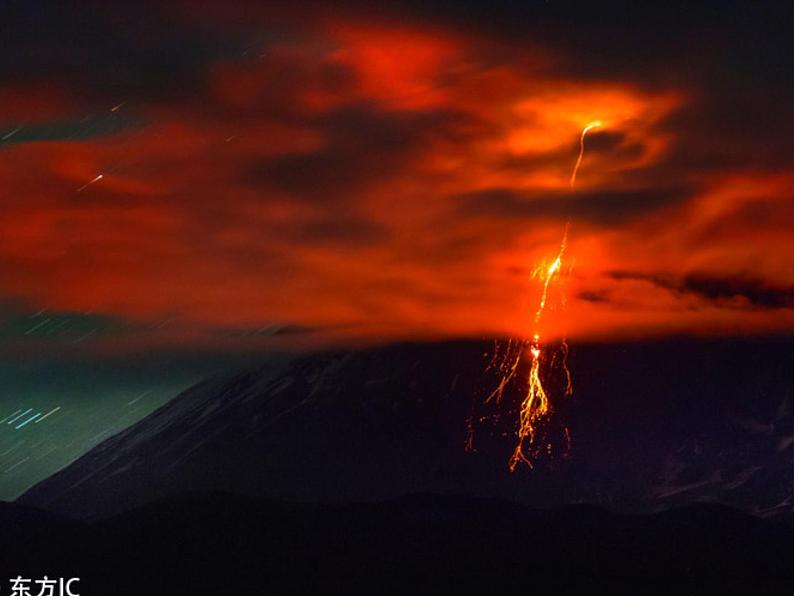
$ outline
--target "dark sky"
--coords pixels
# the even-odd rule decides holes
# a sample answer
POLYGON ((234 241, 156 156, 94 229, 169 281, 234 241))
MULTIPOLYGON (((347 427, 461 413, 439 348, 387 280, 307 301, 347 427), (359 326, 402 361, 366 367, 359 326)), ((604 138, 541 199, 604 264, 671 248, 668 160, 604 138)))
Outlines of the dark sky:
POLYGON ((32 407, 32 414, 63 408, 39 424, 0 426, 0 497, 9 497, 78 454, 105 431, 126 425, 206 373, 242 362, 255 351, 412 338, 527 333, 527 303, 538 289, 532 270, 556 255, 566 223, 570 222, 564 281, 565 310, 545 319, 543 332, 577 341, 639 339, 662 335, 749 335, 790 332, 794 326, 794 250, 791 243, 794 146, 792 14, 785 3, 407 2, 374 8, 372 3, 144 2, 26 2, 4 2, 0 12, 0 273, 1 404, 9 414, 32 407), (603 125, 590 132, 575 189, 568 186, 582 128, 596 119, 603 125), (149 390, 134 414, 126 404, 149 390), (41 439, 45 455, 26 450, 41 439))

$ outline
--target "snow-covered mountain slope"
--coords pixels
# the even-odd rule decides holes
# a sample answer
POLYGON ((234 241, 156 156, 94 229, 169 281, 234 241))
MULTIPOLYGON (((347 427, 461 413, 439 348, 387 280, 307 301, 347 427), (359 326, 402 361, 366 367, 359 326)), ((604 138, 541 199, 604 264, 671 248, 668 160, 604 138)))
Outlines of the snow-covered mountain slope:
POLYGON ((669 343, 617 346, 580 346, 571 353, 575 395, 557 403, 556 425, 569 427, 573 438, 570 452, 552 435, 552 456, 539 461, 534 470, 520 469, 510 475, 506 465, 514 444, 515 406, 522 395, 520 386, 508 391, 499 409, 481 405, 498 380, 487 368, 492 342, 406 344, 358 351, 317 354, 199 384, 137 424, 100 445, 20 498, 20 502, 83 518, 106 516, 172 494, 195 490, 214 490, 287 499, 344 501, 379 499, 419 492, 460 492, 512 499, 543 506, 564 503, 592 503, 624 511, 655 510, 691 502, 715 500, 765 515, 789 515, 794 509, 794 421, 787 400, 794 376, 793 351, 788 341, 758 342, 669 343), (468 421, 474 415, 474 454, 464 451, 468 421))

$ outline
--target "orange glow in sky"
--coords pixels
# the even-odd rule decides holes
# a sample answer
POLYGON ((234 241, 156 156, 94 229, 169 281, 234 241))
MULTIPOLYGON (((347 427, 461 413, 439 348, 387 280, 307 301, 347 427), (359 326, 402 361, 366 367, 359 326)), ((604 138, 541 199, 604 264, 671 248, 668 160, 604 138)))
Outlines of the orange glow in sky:
MULTIPOLYGON (((552 50, 500 42, 456 29, 320 16, 250 56, 219 58, 200 74, 196 93, 155 98, 94 98, 86 108, 68 79, 54 82, 47 92, 26 82, 0 84, 0 113, 8 124, 0 136, 23 127, 3 142, 0 172, 4 194, 0 224, 0 293, 33 309, 104 313, 149 329, 166 318, 172 323, 156 331, 156 342, 210 343, 220 328, 256 328, 276 322, 307 330, 283 341, 330 343, 461 336, 529 336, 525 299, 532 286, 527 264, 541 261, 569 219, 577 223, 565 252, 574 266, 566 287, 568 305, 564 325, 552 316, 538 323, 544 339, 613 339, 674 334, 751 334, 794 329, 794 273, 791 242, 793 174, 740 162, 730 168, 700 166, 681 157, 681 147, 701 151, 704 142, 676 118, 697 101, 696 90, 679 87, 662 78, 652 83, 578 77, 559 69, 552 50), (33 127, 79 120, 89 114, 101 123, 85 138, 31 137, 33 127), (579 133, 587 125, 587 166, 577 173, 577 192, 570 194, 571 164, 579 153, 579 133), (110 117, 123 118, 115 128, 102 128, 110 117)), ((128 339, 146 345, 144 336, 128 339)))

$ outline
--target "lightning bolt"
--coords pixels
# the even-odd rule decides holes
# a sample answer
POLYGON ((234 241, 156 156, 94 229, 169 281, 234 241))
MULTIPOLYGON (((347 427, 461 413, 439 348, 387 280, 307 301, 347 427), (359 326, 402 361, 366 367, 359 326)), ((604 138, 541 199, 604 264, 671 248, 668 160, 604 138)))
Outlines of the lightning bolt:
MULTIPOLYGON (((570 222, 567 222, 557 255, 549 264, 542 264, 535 268, 534 276, 542 280, 541 292, 533 322, 534 331, 531 338, 518 341, 510 340, 503 357, 499 360, 497 351, 489 368, 497 368, 501 375, 498 385, 485 401, 495 399, 499 404, 505 389, 516 376, 522 358, 528 353, 530 361, 526 392, 520 406, 516 446, 507 465, 512 473, 522 462, 532 469, 533 460, 543 447, 537 444, 539 428, 552 413, 551 398, 543 380, 549 372, 543 370, 546 364, 543 345, 539 329, 541 320, 546 309, 550 286, 561 273, 565 252, 567 248, 570 222)), ((590 130, 602 126, 602 121, 593 121, 583 128, 579 137, 579 151, 570 180, 571 190, 575 187, 576 176, 584 158, 585 137, 590 130)), ((561 366, 565 379, 564 395, 572 395, 571 375, 567 363, 569 347, 564 337, 560 346, 561 366)), ((468 427, 467 450, 472 450, 471 427, 468 427)), ((567 426, 564 430, 566 442, 570 448, 570 433, 567 426)), ((555 366, 553 358, 548 367, 555 366)))
POLYGON ((574 188, 577 174, 583 160, 585 144, 584 143, 586 134, 593 129, 602 126, 602 121, 593 121, 582 129, 579 139, 579 152, 570 180, 570 186, 572 190, 574 188))

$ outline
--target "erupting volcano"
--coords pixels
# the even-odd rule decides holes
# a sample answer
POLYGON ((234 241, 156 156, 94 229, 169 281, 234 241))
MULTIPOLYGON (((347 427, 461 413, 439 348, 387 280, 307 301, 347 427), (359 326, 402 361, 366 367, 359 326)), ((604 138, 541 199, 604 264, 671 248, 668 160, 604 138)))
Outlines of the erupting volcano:
MULTIPOLYGON (((564 254, 567 247, 570 221, 566 225, 558 252, 550 264, 542 263, 535 267, 532 278, 541 280, 541 290, 537 308, 533 316, 532 337, 509 341, 500 360, 497 346, 491 366, 502 372, 496 389, 487 397, 486 402, 495 399, 497 403, 501 402, 506 386, 515 379, 523 359, 530 358, 529 371, 525 381, 527 389, 520 405, 516 447, 508 463, 511 473, 521 462, 532 468, 534 459, 544 451, 551 452, 553 444, 544 441, 539 429, 553 412, 552 403, 553 397, 545 385, 556 364, 562 371, 564 381, 561 393, 569 397, 573 391, 570 371, 567 364, 568 345, 564 336, 561 341, 559 358, 548 357, 542 341, 539 327, 548 302, 550 286, 559 279, 562 272, 564 254)), ((585 137, 590 130, 602 126, 602 122, 597 120, 585 125, 579 136, 579 151, 570 180, 571 190, 575 187, 576 176, 583 160, 585 137)), ((570 447, 570 432, 566 426, 564 432, 567 446, 570 447)), ((467 440, 467 450, 472 450, 471 428, 467 440)))
POLYGON ((652 593, 735 593, 740 573, 753 593, 794 592, 794 472, 794 122, 793 3, 771 2, 476 2, 255 2, 248 0, 75 2, 11 0, 0 13, 0 515, 0 595, 78 585, 80 594, 126 596, 309 594, 512 594, 518 586, 539 594, 652 593), (758 588, 760 577, 783 582, 787 590, 758 588), (686 587, 662 585, 677 574, 691 580, 686 587))

